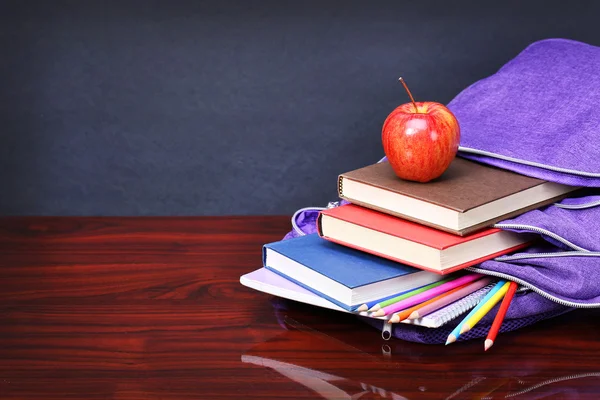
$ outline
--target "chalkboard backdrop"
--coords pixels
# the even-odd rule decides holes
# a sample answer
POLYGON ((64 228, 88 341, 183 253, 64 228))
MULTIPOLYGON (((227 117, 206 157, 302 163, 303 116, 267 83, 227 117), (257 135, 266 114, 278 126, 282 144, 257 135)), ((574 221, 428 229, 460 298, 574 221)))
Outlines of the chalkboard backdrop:
POLYGON ((334 199, 337 174, 377 161, 383 154, 380 139, 382 121, 394 107, 409 100, 396 78, 404 76, 417 99, 446 103, 466 86, 491 74, 534 40, 562 36, 600 46, 600 1, 378 1, 132 1, 0 0, 0 215, 165 215, 290 214, 299 207, 324 204, 334 199))

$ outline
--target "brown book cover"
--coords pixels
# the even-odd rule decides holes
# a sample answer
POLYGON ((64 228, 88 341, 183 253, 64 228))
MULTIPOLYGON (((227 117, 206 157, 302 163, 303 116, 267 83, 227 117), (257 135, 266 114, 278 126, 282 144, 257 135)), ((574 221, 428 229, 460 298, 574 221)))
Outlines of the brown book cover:
POLYGON ((428 183, 422 183, 403 180, 397 177, 388 162, 382 162, 365 167, 340 175, 338 182, 338 193, 340 197, 356 204, 390 214, 395 215, 459 235, 466 235, 500 221, 557 201, 563 198, 568 194, 563 194, 506 214, 499 215, 494 218, 474 226, 458 231, 424 221, 413 219, 408 215, 398 213, 365 203, 360 200, 346 197, 343 190, 344 179, 348 179, 447 208, 463 213, 469 210, 499 199, 509 196, 545 183, 546 181, 522 175, 459 158, 455 159, 445 173, 440 177, 428 183))

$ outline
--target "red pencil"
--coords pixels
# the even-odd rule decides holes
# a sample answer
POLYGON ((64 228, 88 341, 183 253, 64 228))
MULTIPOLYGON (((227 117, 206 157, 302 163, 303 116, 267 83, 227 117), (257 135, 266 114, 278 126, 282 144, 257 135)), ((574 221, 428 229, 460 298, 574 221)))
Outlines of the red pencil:
POLYGON ((503 321, 510 304, 518 286, 515 282, 511 282, 502 302, 485 341, 484 347, 486 351, 493 346, 495 340, 503 321))

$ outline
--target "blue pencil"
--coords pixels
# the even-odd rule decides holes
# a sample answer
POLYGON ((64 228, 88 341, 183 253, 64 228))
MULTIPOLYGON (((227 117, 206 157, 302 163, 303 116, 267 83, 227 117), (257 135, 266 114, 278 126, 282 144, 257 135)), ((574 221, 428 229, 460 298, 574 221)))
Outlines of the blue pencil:
POLYGON ((462 327, 467 320, 473 315, 498 291, 499 291, 506 282, 505 280, 500 280, 490 291, 466 317, 458 324, 447 338, 446 345, 453 343, 457 340, 460 335, 462 327))

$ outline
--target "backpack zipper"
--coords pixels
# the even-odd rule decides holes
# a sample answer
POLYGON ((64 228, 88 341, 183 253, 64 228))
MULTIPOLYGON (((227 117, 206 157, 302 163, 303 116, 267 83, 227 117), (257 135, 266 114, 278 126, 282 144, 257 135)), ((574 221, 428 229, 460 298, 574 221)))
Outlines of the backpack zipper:
MULTIPOLYGON (((572 256, 600 256, 600 252, 592 252, 574 244, 562 237, 548 230, 529 225, 519 224, 501 224, 494 224, 494 228, 523 230, 532 232, 547 236, 564 244, 578 251, 575 252, 545 253, 524 253, 496 258, 499 261, 503 261, 533 258, 572 256)), ((495 272, 475 267, 468 267, 466 270, 515 282, 547 299, 567 307, 578 308, 600 308, 600 303, 583 304, 561 299, 523 280, 504 273, 495 272)))
POLYGON ((468 267, 466 270, 484 275, 493 276, 498 278, 515 282, 532 291, 547 299, 567 307, 578 308, 600 308, 600 303, 595 303, 587 304, 577 303, 569 301, 563 300, 546 292, 531 284, 523 280, 504 273, 495 272, 475 267, 468 267))
POLYGON ((563 252, 541 253, 522 253, 518 254, 501 256, 494 259, 496 261, 509 261, 525 259, 542 258, 565 257, 600 257, 600 252, 596 252, 570 251, 565 251, 563 252))
POLYGON ((591 202, 582 204, 570 204, 554 203, 554 206, 565 209, 577 210, 595 207, 596 206, 600 206, 600 200, 599 200, 591 202))
POLYGON ((558 172, 593 178, 600 178, 600 173, 582 171, 571 169, 554 166, 537 162, 524 160, 487 151, 467 147, 459 146, 459 152, 463 152, 468 153, 490 157, 512 162, 519 164, 531 166, 553 171, 558 172))
POLYGON ((545 229, 529 225, 519 224, 507 224, 501 223, 493 225, 495 228, 506 229, 524 230, 536 233, 547 236, 564 244, 568 246, 577 251, 589 252, 589 250, 583 248, 572 243, 566 239, 552 232, 545 229))

